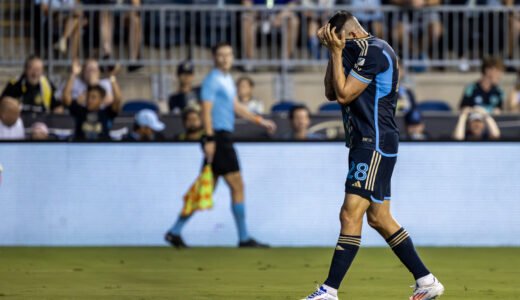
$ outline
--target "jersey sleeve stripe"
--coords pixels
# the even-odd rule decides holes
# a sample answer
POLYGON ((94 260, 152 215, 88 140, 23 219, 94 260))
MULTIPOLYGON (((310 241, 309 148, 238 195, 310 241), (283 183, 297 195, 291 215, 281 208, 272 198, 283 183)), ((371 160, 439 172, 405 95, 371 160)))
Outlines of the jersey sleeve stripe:
POLYGON ((369 84, 373 81, 369 79, 362 76, 358 74, 353 70, 352 71, 351 69, 350 74, 353 76, 357 79, 365 83, 369 84))

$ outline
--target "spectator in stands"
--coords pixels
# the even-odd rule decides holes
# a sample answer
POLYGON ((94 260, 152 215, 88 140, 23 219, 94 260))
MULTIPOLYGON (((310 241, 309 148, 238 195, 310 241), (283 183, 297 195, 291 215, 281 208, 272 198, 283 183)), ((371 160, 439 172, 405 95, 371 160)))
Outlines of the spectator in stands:
POLYGON ((126 141, 152 141, 156 140, 159 133, 165 129, 165 124, 159 120, 158 116, 153 110, 149 109, 141 109, 135 116, 135 120, 133 130, 123 139, 126 141))
POLYGON ((200 113, 201 112, 193 108, 188 108, 183 111, 182 118, 183 122, 184 132, 180 134, 176 137, 176 140, 183 141, 200 141, 203 135, 202 123, 200 113))
MULTIPOLYGON (((101 72, 97 60, 93 59, 87 59, 84 64, 83 67, 79 66, 79 62, 76 60, 72 63, 76 65, 75 68, 81 68, 80 76, 75 77, 71 92, 71 98, 76 101, 81 105, 85 106, 86 102, 86 92, 89 86, 93 86, 100 85, 105 91, 105 96, 101 107, 108 107, 113 101, 113 96, 112 85, 109 78, 105 78, 101 79, 101 72)), ((119 66, 116 66, 110 75, 115 75, 119 69, 119 66)), ((64 87, 62 91, 63 94, 64 87)))
MULTIPOLYGON (((511 58, 515 57, 514 53, 515 49, 519 49, 520 35, 520 14, 517 12, 511 12, 508 18, 509 22, 509 27, 507 31, 509 32, 508 38, 509 40, 507 52, 507 57, 511 58)), ((505 0, 505 6, 520 6, 520 0, 505 0)))
POLYGON ((408 88, 406 82, 406 72, 405 68, 402 63, 399 63, 399 86, 398 91, 397 112, 408 113, 414 109, 416 105, 415 95, 412 89, 408 88))
POLYGON ((192 107, 196 109, 200 109, 200 91, 201 91, 200 87, 193 87, 194 71, 194 66, 189 62, 187 61, 180 64, 177 69, 177 76, 179 85, 179 89, 177 93, 170 96, 169 99, 169 106, 170 112, 175 114, 179 114, 187 107, 192 107))
MULTIPOLYGON (((358 20, 363 27, 373 35, 377 37, 382 38, 383 30, 383 14, 381 10, 376 10, 370 11, 364 10, 353 11, 354 15, 358 20)), ((338 5, 349 5, 357 9, 362 9, 368 6, 380 8, 382 4, 381 0, 337 0, 336 3, 338 5)))
POLYGON ((23 122, 20 116, 20 109, 19 104, 17 100, 11 97, 7 96, 3 96, 0 102, 0 139, 5 140, 21 140, 25 138, 25 132, 23 122))
MULTIPOLYGON (((409 44, 410 48, 408 51, 413 54, 417 53, 418 56, 413 58, 421 60, 425 59, 432 47, 438 44, 442 34, 443 28, 440 17, 440 15, 436 12, 425 11, 421 9, 428 7, 442 5, 442 0, 390 0, 389 2, 394 5, 401 6, 403 11, 399 16, 400 20, 394 30, 397 34, 399 44, 402 46, 406 35, 408 35, 410 41, 417 41, 409 44), (427 37, 428 41, 424 41, 427 37), (426 47, 422 48, 424 44, 426 47)), ((425 66, 421 67, 414 67, 413 70, 418 72, 427 70, 425 66)))
POLYGON ((503 75, 504 69, 504 65, 501 59, 494 57, 489 57, 483 60, 481 69, 482 75, 481 79, 475 83, 469 84, 466 88, 460 105, 461 109, 468 107, 479 106, 483 107, 491 114, 497 114, 501 112, 502 104, 504 100, 504 93, 498 84, 503 75))
POLYGON ((472 107, 464 107, 460 115, 455 129, 453 133, 453 138, 460 141, 464 140, 468 141, 473 140, 473 141, 486 140, 498 140, 500 137, 500 130, 494 119, 489 114, 485 108, 478 106, 472 107))
POLYGON ((32 124, 31 128, 30 139, 33 140, 40 140, 38 141, 44 140, 48 140, 49 138, 49 130, 46 124, 42 122, 36 122, 32 124))
POLYGON ((325 138, 322 135, 314 133, 308 131, 311 122, 310 117, 310 111, 306 106, 302 105, 294 105, 289 112, 289 116, 291 128, 292 131, 285 136, 286 139, 295 140, 321 140, 325 138))
MULTIPOLYGON (((330 12, 323 12, 305 11, 302 17, 308 19, 306 20, 307 26, 307 47, 312 58, 317 59, 321 59, 321 53, 322 53, 317 35, 317 32, 320 27, 327 22, 330 17, 330 12)), ((317 8, 328 8, 329 10, 333 7, 335 0, 301 0, 301 5, 305 7, 316 9, 317 8)))
MULTIPOLYGON (((267 34, 271 33, 271 28, 276 28, 281 30, 285 29, 282 35, 286 39, 282 41, 285 43, 285 53, 282 53, 283 58, 290 58, 293 56, 299 31, 300 22, 298 17, 293 11, 287 10, 282 10, 268 17, 267 20, 262 20, 261 29, 262 34, 267 34)), ((245 55, 247 59, 251 59, 255 57, 256 37, 257 29, 259 24, 258 13, 254 12, 248 12, 243 15, 243 24, 242 29, 243 39, 243 47, 245 47, 245 55)), ((273 5, 285 5, 294 6, 298 5, 298 0, 242 0, 243 6, 264 5, 271 9, 273 5)))
POLYGON ((405 116, 406 133, 407 133, 406 139, 412 141, 422 141, 429 140, 429 135, 425 131, 425 125, 422 118, 420 111, 416 109, 412 109, 412 110, 408 112, 405 116))
POLYGON ((111 75, 110 79, 113 92, 113 101, 111 105, 103 109, 101 108, 106 92, 101 86, 97 85, 88 87, 86 97, 86 106, 82 106, 72 99, 71 92, 75 78, 81 73, 81 67, 77 64, 73 64, 72 73, 68 80, 64 90, 62 100, 64 105, 69 108, 70 113, 74 117, 76 122, 75 139, 82 140, 92 140, 109 139, 109 130, 113 119, 117 116, 121 101, 121 93, 115 75, 111 75))
MULTIPOLYGON (((49 2, 53 8, 73 7, 80 4, 79 0, 35 0, 34 3, 38 9, 36 13, 39 14, 41 10, 43 16, 49 21, 53 21, 54 28, 63 28, 63 32, 57 43, 53 47, 66 55, 68 47, 67 41, 71 38, 71 58, 77 59, 79 54, 80 36, 82 24, 79 23, 82 16, 82 12, 78 10, 72 11, 71 16, 55 11, 53 16, 49 16, 49 2)), ((41 26, 43 23, 36 23, 41 26)))
POLYGON ((43 74, 44 68, 42 60, 36 56, 30 56, 26 61, 24 67, 24 72, 18 80, 12 79, 8 84, 0 97, 8 96, 20 100, 22 107, 22 113, 38 113, 61 112, 62 108, 54 96, 55 88, 49 79, 43 74))
POLYGON ((244 76, 237 79, 237 90, 238 100, 251 112, 256 114, 260 114, 264 113, 264 106, 263 102, 253 97, 254 81, 250 77, 244 76))
POLYGON ((509 108, 511 112, 520 112, 520 70, 517 74, 517 77, 515 86, 509 97, 509 108))
MULTIPOLYGON (((141 68, 142 66, 138 65, 139 51, 141 40, 141 20, 140 13, 136 10, 130 10, 125 16, 125 21, 129 21, 128 38, 129 36, 130 59, 132 64, 128 66, 128 71, 133 72, 141 68)), ((114 27, 111 12, 107 10, 100 13, 100 18, 101 44, 103 56, 104 59, 108 59, 112 58, 113 32, 114 27)), ((124 2, 120 0, 82 0, 84 4, 113 5, 117 2, 124 2)), ((141 4, 141 0, 124 0, 125 3, 128 3, 135 7, 139 7, 141 4)))

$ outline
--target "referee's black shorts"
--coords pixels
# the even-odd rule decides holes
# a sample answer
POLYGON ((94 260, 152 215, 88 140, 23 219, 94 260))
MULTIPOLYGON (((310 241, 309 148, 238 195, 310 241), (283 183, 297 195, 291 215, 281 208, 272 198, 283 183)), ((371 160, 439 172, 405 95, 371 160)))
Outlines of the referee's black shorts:
MULTIPOLYGON (((214 156, 213 161, 211 165, 213 173, 216 176, 225 175, 232 172, 236 172, 240 170, 237 155, 233 145, 232 132, 220 130, 215 132, 216 150, 214 156)), ((203 163, 206 164, 206 161, 203 163)))

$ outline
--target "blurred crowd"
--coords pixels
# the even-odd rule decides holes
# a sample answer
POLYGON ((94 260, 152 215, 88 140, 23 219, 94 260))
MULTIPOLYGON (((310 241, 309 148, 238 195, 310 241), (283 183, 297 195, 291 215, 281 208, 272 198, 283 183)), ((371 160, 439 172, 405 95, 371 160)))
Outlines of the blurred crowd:
MULTIPOLYGON (((122 96, 117 77, 120 70, 119 64, 104 74, 95 59, 88 59, 82 65, 75 59, 65 84, 60 90, 44 75, 44 63, 38 56, 30 56, 26 61, 23 72, 18 78, 11 79, 4 88, 0 97, 0 139, 19 140, 28 138, 34 140, 57 139, 45 123, 37 122, 32 125, 27 135, 22 119, 23 115, 35 116, 52 114, 57 115, 70 115, 75 121, 74 140, 111 140, 109 133, 114 120, 121 111, 122 96)), ((200 87, 193 86, 194 68, 190 62, 184 62, 177 67, 177 81, 179 85, 177 91, 168 98, 169 113, 182 116, 184 131, 176 137, 177 141, 198 140, 202 137, 202 124, 200 114, 200 87)), ((137 112, 133 128, 123 139, 129 141, 162 139, 161 133, 166 125, 159 120, 158 109, 142 109, 137 112)), ((238 98, 248 109, 256 114, 264 114, 264 103, 253 96, 254 82, 251 78, 244 76, 236 81, 238 98)))
MULTIPOLYGON (((134 71, 140 68, 139 62, 142 41, 147 38, 143 33, 145 18, 152 18, 136 10, 126 10, 121 15, 109 10, 103 10, 95 13, 73 9, 79 5, 109 5, 122 4, 137 8, 142 5, 180 4, 189 5, 214 5, 221 7, 228 5, 241 5, 245 7, 261 7, 272 8, 278 5, 313 9, 319 7, 319 11, 293 11, 289 9, 274 10, 268 15, 255 10, 247 10, 237 17, 236 31, 242 48, 241 57, 247 59, 259 58, 258 38, 263 35, 279 34, 283 31, 283 40, 279 42, 279 49, 275 50, 285 58, 295 58, 298 45, 306 45, 312 58, 321 58, 325 54, 320 50, 316 33, 319 26, 326 21, 336 5, 349 5, 360 22, 374 35, 389 40, 403 58, 421 61, 429 57, 447 55, 444 51, 439 54, 440 44, 444 48, 449 49, 462 60, 471 58, 458 46, 467 43, 464 48, 498 48, 503 58, 512 58, 520 42, 520 16, 512 12, 508 15, 492 15, 493 11, 480 14, 468 14, 447 11, 447 16, 423 8, 444 5, 461 5, 471 7, 506 7, 518 5, 518 0, 266 0, 35 0, 37 21, 33 25, 46 27, 52 20, 53 28, 61 30, 53 33, 54 48, 74 59, 79 57, 82 36, 92 36, 88 43, 95 43, 99 49, 98 57, 108 60, 118 55, 113 50, 115 29, 120 40, 125 40, 129 50, 129 71, 134 71), (483 31, 505 33, 498 40, 481 37, 483 31), (385 14, 380 8, 387 5, 398 8, 397 13, 385 14), (54 7, 65 7, 69 9, 69 15, 48 9, 50 5, 54 7), (467 38, 463 38, 467 33, 469 27, 473 33, 467 38), (88 34, 82 32, 87 29, 94 30, 88 34), (366 11, 367 7, 374 8, 366 11)), ((186 22, 186 24, 179 28, 164 24, 164 31, 185 31, 185 35, 175 37, 180 44, 183 36, 185 40, 189 34, 186 32, 193 29, 188 16, 168 22, 186 22)), ((39 36, 40 30, 36 27, 35 34, 36 42, 45 42, 49 39, 39 36)), ((427 66, 416 66, 413 71, 425 71, 427 66)), ((254 66, 247 64, 243 66, 246 71, 254 70, 254 66)), ((195 20, 195 25, 200 27, 199 20, 195 20)), ((464 64, 459 68, 468 69, 464 64)), ((480 51, 481 59, 485 52, 480 51)), ((168 45, 172 41, 163 41, 168 45)), ((159 23, 158 19, 150 22, 159 23)))
MULTIPOLYGON (((17 140, 29 139, 34 140, 59 139, 44 122, 36 122, 26 129, 22 120, 24 115, 34 116, 51 114, 58 115, 69 115, 75 120, 75 128, 71 139, 80 141, 89 140, 110 140, 110 131, 114 120, 120 112, 123 95, 118 83, 119 65, 105 72, 101 70, 97 61, 93 59, 86 60, 82 65, 75 60, 63 88, 57 89, 44 72, 44 62, 36 56, 31 56, 26 61, 22 74, 7 83, 0 96, 0 139, 17 140)), ((460 115, 451 138, 455 140, 498 140, 502 134, 493 117, 507 110, 514 113, 520 112, 520 72, 517 77, 517 84, 507 97, 500 85, 500 81, 504 72, 504 64, 500 59, 493 57, 483 59, 480 78, 463 89, 460 102, 460 115)), ((199 141, 203 133, 200 112, 200 87, 194 85, 195 70, 191 62, 185 61, 177 67, 177 89, 168 99, 169 113, 182 117, 183 132, 174 138, 181 141, 199 141)), ((399 84, 398 101, 396 109, 398 115, 404 115, 406 139, 417 141, 431 139, 413 90, 405 84, 399 84)), ((122 139, 128 141, 159 140, 164 139, 165 124, 160 120, 157 109, 146 108, 138 111, 134 118, 134 125, 122 139)), ((283 138, 289 140, 326 140, 326 136, 311 130, 311 112, 304 104, 293 103, 286 108, 288 125, 290 132, 283 133, 283 138)), ((238 100, 256 114, 268 114, 262 101, 255 97, 253 79, 247 76, 242 76, 236 80, 238 100)), ((401 64, 400 81, 405 82, 406 72, 401 64)))

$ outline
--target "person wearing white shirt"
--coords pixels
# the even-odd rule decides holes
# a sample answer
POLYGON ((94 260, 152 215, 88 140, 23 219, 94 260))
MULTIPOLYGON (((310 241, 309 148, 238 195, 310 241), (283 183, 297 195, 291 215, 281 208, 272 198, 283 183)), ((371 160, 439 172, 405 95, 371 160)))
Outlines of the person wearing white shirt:
MULTIPOLYGON (((101 79, 101 73, 98 61, 94 59, 87 59, 82 67, 80 66, 78 61, 73 61, 74 65, 78 66, 81 70, 80 76, 75 77, 74 80, 71 91, 71 98, 79 103, 79 104, 84 105, 86 104, 86 92, 89 86, 94 86, 98 85, 102 87, 105 91, 105 96, 102 103, 102 107, 107 107, 111 105, 113 101, 113 92, 110 80, 109 78, 105 78, 101 79)), ((60 93, 63 94, 64 86, 60 93)))
POLYGON ((23 122, 20 116, 20 109, 18 101, 16 99, 6 96, 0 102, 0 140, 23 140, 25 137, 25 132, 23 122))
POLYGON ((244 105, 249 111, 256 114, 260 114, 264 113, 264 103, 261 101, 253 97, 254 81, 249 77, 245 76, 238 79, 236 84, 237 88, 238 99, 240 103, 244 105))

